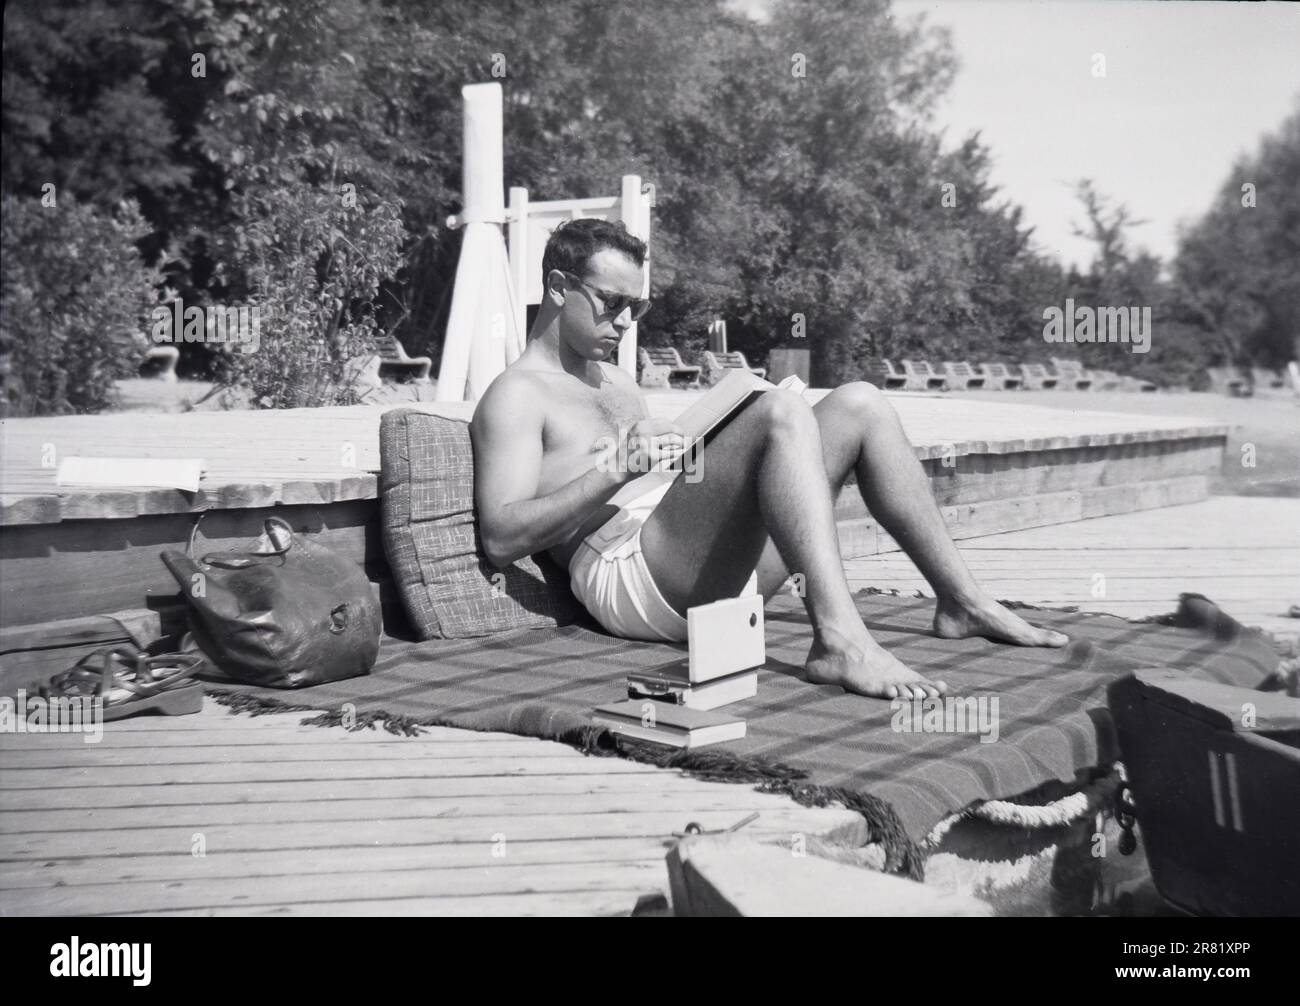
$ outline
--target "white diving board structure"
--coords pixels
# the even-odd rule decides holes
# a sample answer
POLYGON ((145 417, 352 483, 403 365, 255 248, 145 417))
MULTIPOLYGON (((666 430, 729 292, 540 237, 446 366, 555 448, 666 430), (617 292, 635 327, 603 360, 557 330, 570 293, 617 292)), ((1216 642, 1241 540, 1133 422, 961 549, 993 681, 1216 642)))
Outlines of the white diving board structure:
MULTIPOLYGON (((449 227, 465 229, 443 349, 436 396, 439 402, 477 401, 494 378, 523 352, 527 334, 527 306, 540 304, 543 296, 542 257, 547 239, 558 226, 572 219, 595 218, 623 222, 627 230, 649 244, 654 188, 635 175, 623 176, 619 196, 531 202, 526 188, 511 187, 508 210, 504 203, 503 134, 503 94, 499 83, 466 85, 461 91, 465 102, 463 169, 464 210, 446 221, 449 227)), ((637 326, 633 322, 619 346, 618 364, 635 378, 637 354, 637 326)), ((647 255, 642 296, 649 296, 650 262, 647 255)))

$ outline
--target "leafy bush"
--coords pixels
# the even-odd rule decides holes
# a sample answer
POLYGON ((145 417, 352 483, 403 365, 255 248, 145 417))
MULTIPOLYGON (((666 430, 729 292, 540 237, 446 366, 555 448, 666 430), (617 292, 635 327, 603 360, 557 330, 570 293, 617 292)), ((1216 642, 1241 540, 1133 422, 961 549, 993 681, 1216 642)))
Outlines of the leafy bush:
POLYGON ((243 223, 232 230, 229 253, 247 283, 247 302, 260 312, 260 346, 251 354, 226 345, 221 385, 246 387, 256 408, 284 408, 350 404, 355 400, 349 384, 349 364, 372 351, 377 326, 373 308, 381 282, 398 272, 405 235, 398 205, 382 202, 367 210, 348 192, 341 193, 299 184, 251 187, 234 201, 243 223))
POLYGON ((111 403, 114 380, 135 373, 149 344, 145 330, 149 310, 156 302, 162 271, 145 265, 136 244, 151 232, 134 201, 124 201, 110 214, 61 194, 54 206, 43 206, 40 199, 5 196, 0 204, 0 370, 4 375, 4 407, 9 417, 99 412, 111 403))

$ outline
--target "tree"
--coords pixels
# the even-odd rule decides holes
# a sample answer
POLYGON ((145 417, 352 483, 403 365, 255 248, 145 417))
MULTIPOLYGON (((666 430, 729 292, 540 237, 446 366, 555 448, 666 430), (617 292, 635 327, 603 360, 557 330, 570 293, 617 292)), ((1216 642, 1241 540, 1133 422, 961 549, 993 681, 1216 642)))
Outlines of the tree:
POLYGON ((1176 297, 1188 324, 1193 324, 1215 339, 1214 363, 1279 367, 1300 356, 1300 269, 1300 194, 1295 183, 1300 176, 1300 104, 1274 134, 1263 139, 1257 152, 1242 158, 1234 166, 1207 213, 1181 235, 1174 270, 1176 297))
MULTIPOLYGON (((460 208, 461 85, 499 79, 505 87, 505 177, 542 199, 614 193, 621 175, 637 173, 657 188, 652 257, 655 310, 641 325, 642 338, 697 348, 711 317, 726 316, 736 345, 757 357, 781 343, 812 346, 818 384, 856 378, 865 356, 923 351, 939 356, 1015 352, 1039 329, 1044 297, 1063 283, 1058 269, 1033 251, 1019 212, 989 181, 991 154, 974 136, 947 151, 929 115, 957 69, 945 32, 894 18, 887 0, 775 0, 766 24, 741 16, 725 1, 669 0, 639 7, 593 0, 477 0, 178 0, 160 11, 142 2, 15 0, 8 8, 4 106, 5 192, 25 192, 52 171, 68 169, 66 183, 106 210, 121 193, 135 195, 154 230, 138 243, 150 262, 171 247, 167 281, 190 305, 244 303, 266 296, 300 305, 332 288, 345 303, 338 328, 327 306, 315 318, 327 342, 341 331, 394 332, 411 351, 438 356, 460 240, 442 221, 460 208), (386 271, 352 281, 325 274, 340 264, 333 234, 382 209, 385 241, 402 241, 400 262, 378 244, 368 252, 386 271)), ((255 380, 249 362, 185 347, 186 365, 225 379, 255 380)))
POLYGON ((0 369, 4 376, 4 413, 17 416, 99 412, 111 404, 115 380, 135 372, 149 343, 144 333, 149 310, 156 302, 162 272, 145 264, 135 245, 149 230, 134 203, 124 202, 110 214, 65 194, 54 207, 37 200, 6 195, 0 205, 0 257, 5 265, 0 277, 0 369))

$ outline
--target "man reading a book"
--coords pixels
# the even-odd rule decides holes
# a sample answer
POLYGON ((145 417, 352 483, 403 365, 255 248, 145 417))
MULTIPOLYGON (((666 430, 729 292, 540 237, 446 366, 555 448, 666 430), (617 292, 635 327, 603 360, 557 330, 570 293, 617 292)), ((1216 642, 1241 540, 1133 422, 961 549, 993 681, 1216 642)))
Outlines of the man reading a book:
POLYGON ((554 231, 543 253, 544 295, 523 355, 495 380, 478 405, 471 427, 476 473, 476 505, 486 557, 498 568, 544 550, 569 571, 574 594, 607 631, 626 638, 685 641, 687 608, 745 594, 774 595, 793 573, 800 573, 814 637, 806 662, 807 679, 871 696, 908 699, 938 696, 947 685, 922 678, 874 642, 856 609, 841 562, 833 510, 835 497, 851 474, 872 515, 912 559, 937 594, 934 633, 945 638, 977 636, 1017 645, 1058 647, 1068 641, 1062 634, 1032 626, 988 596, 975 582, 948 533, 927 480, 893 410, 876 387, 861 381, 842 386, 811 407, 794 390, 770 389, 734 415, 698 456, 693 477, 645 471, 680 458, 687 445, 683 430, 671 421, 652 419, 636 381, 611 361, 626 330, 650 305, 642 296, 646 246, 618 223, 580 218, 554 231))

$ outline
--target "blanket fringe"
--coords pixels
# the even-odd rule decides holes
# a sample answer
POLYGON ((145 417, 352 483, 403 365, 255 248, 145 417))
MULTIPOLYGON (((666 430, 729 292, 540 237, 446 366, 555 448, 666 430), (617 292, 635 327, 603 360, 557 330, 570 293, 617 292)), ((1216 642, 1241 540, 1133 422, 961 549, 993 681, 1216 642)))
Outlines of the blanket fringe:
POLYGON ((228 708, 233 712, 256 716, 318 710, 319 706, 295 704, 282 700, 267 700, 257 696, 242 692, 223 691, 205 685, 204 694, 219 704, 228 708))
POLYGON ((919 847, 907 834, 892 806, 877 797, 840 787, 826 787, 805 782, 807 774, 804 770, 751 757, 742 757, 726 750, 668 748, 618 735, 601 727, 593 726, 585 730, 579 746, 586 753, 598 755, 612 754, 659 767, 677 769, 705 781, 754 784, 760 792, 784 795, 805 807, 824 807, 837 803, 860 814, 868 829, 868 843, 879 843, 886 855, 885 872, 899 874, 918 881, 924 880, 924 856, 919 847))

